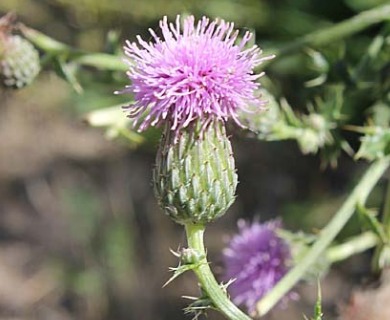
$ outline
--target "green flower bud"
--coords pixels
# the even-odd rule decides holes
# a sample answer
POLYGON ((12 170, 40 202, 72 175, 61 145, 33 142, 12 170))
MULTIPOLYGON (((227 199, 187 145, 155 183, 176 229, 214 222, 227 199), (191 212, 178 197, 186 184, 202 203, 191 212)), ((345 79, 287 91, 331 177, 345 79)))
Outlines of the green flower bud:
POLYGON ((40 65, 39 54, 32 44, 20 36, 14 35, 2 34, 0 37, 0 81, 5 87, 21 88, 31 83, 40 71, 40 65))
POLYGON ((154 187, 156 196, 162 209, 176 222, 182 224, 193 223, 202 224, 210 222, 223 215, 235 200, 235 194, 237 183, 237 177, 231 145, 222 122, 216 120, 205 128, 201 128, 199 122, 190 128, 183 129, 178 134, 171 130, 169 125, 166 126, 161 140, 159 150, 157 154, 156 165, 154 172, 154 187))

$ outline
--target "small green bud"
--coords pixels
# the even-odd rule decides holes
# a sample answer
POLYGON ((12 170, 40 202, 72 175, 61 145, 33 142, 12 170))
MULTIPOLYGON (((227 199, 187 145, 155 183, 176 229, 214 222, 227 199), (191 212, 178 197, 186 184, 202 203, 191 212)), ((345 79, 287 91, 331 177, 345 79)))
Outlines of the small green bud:
POLYGON ((319 132, 324 132, 328 130, 328 125, 325 118, 321 115, 320 114, 312 113, 307 116, 306 121, 309 126, 315 130, 319 132))
POLYGON ((277 128, 286 125, 281 112, 280 107, 273 95, 263 88, 260 88, 258 93, 267 103, 267 108, 259 112, 254 113, 242 112, 240 115, 240 120, 247 128, 253 132, 257 133, 260 139, 270 140, 279 139, 275 135, 277 128))
POLYGON ((167 125, 164 131, 157 156, 154 174, 154 187, 156 196, 162 209, 175 221, 180 224, 195 223, 202 224, 210 222, 223 215, 235 200, 235 192, 238 181, 233 158, 231 145, 222 122, 216 121, 201 130, 199 123, 177 134, 167 125))
POLYGON ((310 128, 306 128, 304 129, 300 129, 297 141, 301 150, 303 154, 313 153, 317 152, 320 146, 322 146, 322 142, 320 139, 318 132, 317 132, 310 128))
POLYGON ((304 154, 315 153, 321 148, 331 141, 331 135, 329 131, 331 126, 321 114, 312 113, 307 116, 303 117, 302 128, 298 128, 297 135, 297 140, 301 150, 304 154))

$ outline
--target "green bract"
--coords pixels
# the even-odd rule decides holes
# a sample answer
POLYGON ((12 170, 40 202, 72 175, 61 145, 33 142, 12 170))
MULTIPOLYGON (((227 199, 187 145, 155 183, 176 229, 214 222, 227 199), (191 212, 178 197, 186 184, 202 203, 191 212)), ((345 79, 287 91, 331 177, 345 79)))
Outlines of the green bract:
POLYGON ((156 161, 156 167, 154 171, 154 189, 160 205, 171 218, 180 224, 197 223, 203 224, 214 220, 224 214, 234 201, 237 182, 237 177, 231 145, 226 133, 224 125, 219 121, 215 121, 202 130, 197 126, 187 130, 182 130, 178 136, 167 125, 162 137, 156 161))

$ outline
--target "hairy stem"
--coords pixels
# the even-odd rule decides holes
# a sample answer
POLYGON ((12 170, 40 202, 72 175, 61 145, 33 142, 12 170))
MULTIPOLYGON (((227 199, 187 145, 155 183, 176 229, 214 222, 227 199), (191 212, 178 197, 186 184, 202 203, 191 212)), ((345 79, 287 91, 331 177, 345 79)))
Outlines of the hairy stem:
POLYGON ((210 268, 206 257, 206 253, 203 240, 204 236, 205 226, 196 224, 186 224, 185 226, 188 244, 188 247, 196 250, 204 256, 199 266, 194 271, 203 289, 216 307, 221 312, 229 319, 234 320, 249 320, 252 319, 242 312, 237 306, 233 304, 217 282, 210 268))
POLYGON ((390 159, 386 157, 375 162, 371 165, 342 206, 327 225, 322 231, 318 239, 298 264, 288 272, 286 276, 282 278, 280 282, 262 299, 257 303, 257 310, 260 315, 266 314, 303 276, 310 267, 324 252, 353 214, 355 210, 356 204, 364 204, 369 194, 389 165, 390 159))

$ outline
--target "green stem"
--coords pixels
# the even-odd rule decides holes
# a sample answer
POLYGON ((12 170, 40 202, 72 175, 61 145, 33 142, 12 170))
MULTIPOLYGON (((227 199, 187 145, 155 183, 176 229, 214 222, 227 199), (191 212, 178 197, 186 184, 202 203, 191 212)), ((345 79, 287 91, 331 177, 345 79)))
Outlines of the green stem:
POLYGON ((383 219, 382 217, 383 224, 387 234, 387 236, 389 236, 390 230, 390 181, 387 182, 387 187, 385 200, 383 212, 383 219))
POLYGON ((390 19, 390 3, 362 12, 351 18, 326 28, 310 33, 288 44, 275 52, 276 57, 268 62, 270 64, 284 56, 297 51, 306 46, 316 47, 330 43, 344 38, 351 35, 359 32, 374 24, 390 19))
POLYGON ((207 261, 203 238, 204 236, 205 226, 196 224, 186 224, 185 226, 188 244, 188 247, 194 249, 205 256, 203 258, 199 266, 194 271, 201 285, 218 310, 222 312, 228 319, 235 320, 248 320, 252 319, 245 314, 235 305, 230 301, 226 293, 222 289, 215 279, 207 261))
POLYGON ((317 261, 347 222, 353 214, 358 203, 365 203, 369 194, 389 165, 390 159, 386 157, 375 162, 371 165, 345 202, 325 228, 321 232, 320 236, 300 262, 288 272, 286 276, 261 300, 257 303, 257 310, 260 315, 266 314, 303 276, 313 263, 317 261))
POLYGON ((99 69, 115 71, 125 71, 129 68, 123 61, 123 57, 116 55, 105 53, 94 53, 88 52, 74 48, 52 38, 38 31, 21 24, 20 29, 24 36, 35 45, 35 46, 49 55, 54 56, 60 56, 65 57, 80 65, 94 67, 99 69))
POLYGON ((333 246, 326 250, 326 254, 327 260, 331 263, 333 263, 344 260, 356 254, 363 252, 376 246, 380 242, 377 236, 372 232, 368 231, 352 238, 341 244, 333 246))
POLYGON ((381 262, 381 256, 383 253, 384 247, 389 246, 390 230, 390 181, 387 182, 387 187, 384 205, 383 210, 382 222, 381 227, 383 227, 383 236, 382 243, 381 243, 377 246, 373 256, 372 265, 373 270, 378 272, 383 266, 381 262))

